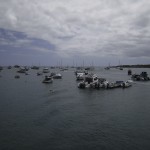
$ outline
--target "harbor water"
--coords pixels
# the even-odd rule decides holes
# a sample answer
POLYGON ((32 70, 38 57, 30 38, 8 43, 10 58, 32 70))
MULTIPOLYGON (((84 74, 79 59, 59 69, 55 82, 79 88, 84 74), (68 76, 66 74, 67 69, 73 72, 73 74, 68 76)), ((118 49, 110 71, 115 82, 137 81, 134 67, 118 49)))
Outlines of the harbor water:
MULTIPOLYGON (((124 89, 120 88, 110 89, 102 89, 98 90, 94 89, 80 89, 77 87, 77 83, 73 67, 65 71, 61 71, 57 69, 50 69, 50 72, 57 72, 62 74, 62 79, 54 79, 53 83, 47 84, 41 83, 45 75, 37 76, 37 70, 33 70, 31 69, 28 71, 29 75, 21 74, 19 79, 14 79, 17 69, 15 68, 10 69, 4 68, 0 73, 0 149, 3 150, 149 150, 150 148, 150 81, 139 81, 133 83, 132 87, 124 89)), ((109 70, 106 70, 102 68, 96 68, 93 72, 99 76, 105 78, 109 81, 114 81, 121 80, 125 81, 131 78, 127 74, 128 69, 119 70, 114 68, 109 70)), ((132 73, 141 73, 142 71, 146 71, 150 77, 150 69, 142 68, 132 68, 132 73)))

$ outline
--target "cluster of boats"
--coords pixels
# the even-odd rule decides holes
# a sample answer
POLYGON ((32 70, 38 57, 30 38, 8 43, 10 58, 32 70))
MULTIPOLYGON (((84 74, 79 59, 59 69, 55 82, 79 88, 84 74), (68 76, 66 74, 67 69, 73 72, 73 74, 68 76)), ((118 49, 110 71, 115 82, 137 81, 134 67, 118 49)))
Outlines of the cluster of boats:
POLYGON ((78 88, 84 89, 86 88, 101 89, 99 88, 110 89, 122 87, 120 88, 126 88, 132 86, 133 81, 148 81, 150 80, 150 76, 149 78, 147 72, 141 72, 141 74, 132 74, 132 70, 128 70, 128 75, 132 75, 131 78, 131 80, 124 81, 120 81, 110 82, 105 79, 106 78, 100 78, 96 76, 98 75, 90 73, 89 75, 87 72, 80 71, 82 72, 76 71, 75 73, 77 82, 78 81, 82 80, 78 84, 78 88))
MULTIPOLYGON (((124 88, 131 87, 134 80, 135 81, 150 81, 150 76, 149 78, 147 72, 142 72, 139 74, 133 74, 131 69, 128 70, 128 75, 131 75, 131 80, 123 81, 117 81, 111 82, 107 80, 104 78, 99 77, 95 74, 87 72, 89 71, 89 68, 85 68, 87 69, 81 69, 76 71, 75 70, 76 80, 79 81, 78 86, 78 88, 84 89, 88 88, 97 89, 109 89, 120 88, 124 88)), ((34 66, 30 68, 32 69, 39 70, 38 73, 37 71, 37 76, 43 75, 44 77, 42 83, 52 83, 54 79, 62 79, 62 75, 59 73, 52 72, 51 74, 49 68, 45 67, 41 70, 38 69, 40 68, 35 66, 34 66)), ((28 73, 29 67, 21 67, 16 65, 15 68, 19 68, 17 69, 17 73, 22 73, 26 75, 28 75, 28 73)), ((20 77, 20 75, 18 74, 14 76, 16 77, 14 78, 19 79, 20 77)), ((3 70, 3 67, 0 66, 0 71, 3 70)), ((9 66, 6 68, 10 69, 13 67, 9 66)), ((53 69, 55 68, 50 68, 53 69)))
POLYGON ((150 76, 149 78, 147 72, 141 72, 141 74, 133 74, 131 78, 133 79, 131 80, 138 81, 149 81, 150 80, 150 76))
POLYGON ((102 88, 107 89, 120 88, 118 87, 126 88, 132 86, 132 82, 133 82, 132 80, 122 81, 110 82, 108 81, 104 78, 100 78, 95 74, 92 73, 88 74, 83 73, 81 74, 82 73, 77 73, 76 75, 76 79, 78 80, 82 80, 82 81, 78 83, 78 88, 84 89, 87 88, 99 89, 102 88))
MULTIPOLYGON (((63 76, 59 73, 55 73, 53 72, 49 75, 45 75, 45 79, 44 77, 43 83, 52 83, 53 81, 53 79, 61 79, 62 77, 63 76)), ((27 75, 28 75, 28 72, 26 72, 30 69, 29 68, 25 67, 17 67, 18 69, 17 73, 21 73, 27 75)), ((42 71, 38 71, 37 74, 37 76, 43 75, 43 72, 45 74, 50 72, 49 68, 43 68, 43 70, 42 71)), ((31 69, 38 70, 39 68, 35 66, 34 65, 31 69)), ((16 80, 17 79, 21 77, 19 75, 15 75, 16 80)))
POLYGON ((16 72, 21 73, 25 73, 23 74, 28 75, 28 72, 26 72, 30 69, 26 67, 20 67, 18 71, 16 72))
POLYGON ((75 72, 76 78, 77 81, 82 80, 84 80, 85 76, 88 75, 88 72, 86 71, 81 72, 83 71, 77 71, 75 72))

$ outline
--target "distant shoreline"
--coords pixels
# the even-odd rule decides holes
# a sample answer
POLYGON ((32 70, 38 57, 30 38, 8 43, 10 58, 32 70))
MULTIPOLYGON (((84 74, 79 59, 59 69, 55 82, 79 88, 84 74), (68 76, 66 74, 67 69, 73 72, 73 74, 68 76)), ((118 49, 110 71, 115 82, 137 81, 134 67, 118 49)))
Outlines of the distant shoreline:
POLYGON ((111 68, 121 67, 126 68, 150 68, 150 64, 144 65, 139 64, 137 65, 121 65, 115 66, 111 66, 111 68))
MULTIPOLYGON (((150 64, 139 64, 135 65, 121 65, 113 66, 109 66, 109 68, 121 68, 119 67, 126 68, 150 68, 150 64)), ((18 68, 22 66, 26 66, 24 65, 11 65, 13 66, 9 65, 0 65, 0 67, 9 67, 10 66, 11 67, 18 68)), ((63 66, 61 67, 72 68, 76 68, 81 67, 85 68, 82 66, 77 66, 79 67, 75 66, 77 67, 73 66, 63 66)), ((60 68, 60 66, 50 66, 52 65, 46 67, 53 67, 60 68)), ((103 66, 94 66, 97 67, 105 67, 103 66)), ((28 65, 25 67, 34 67, 32 66, 28 66, 28 65)), ((41 66, 39 67, 43 67, 45 66, 41 66)), ((89 67, 91 66, 87 66, 85 67, 89 67)), ((40 66, 35 66, 38 67, 40 66)))

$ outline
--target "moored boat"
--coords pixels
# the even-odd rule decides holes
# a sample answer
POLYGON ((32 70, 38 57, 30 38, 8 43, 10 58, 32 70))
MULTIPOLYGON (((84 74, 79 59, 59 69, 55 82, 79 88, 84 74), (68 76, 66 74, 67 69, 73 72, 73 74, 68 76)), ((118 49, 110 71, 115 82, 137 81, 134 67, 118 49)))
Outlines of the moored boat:
POLYGON ((132 79, 135 81, 149 81, 150 80, 150 76, 149 78, 147 72, 141 72, 141 74, 133 74, 131 78, 132 79))
POLYGON ((86 74, 84 81, 83 81, 78 84, 78 88, 99 88, 99 86, 98 77, 94 74, 88 74, 87 76, 86 74))
POLYGON ((44 78, 43 83, 52 83, 53 82, 53 78, 49 76, 45 76, 45 80, 44 78))
POLYGON ((43 73, 49 73, 49 71, 50 73, 49 68, 44 68, 43 71, 43 73))
POLYGON ((126 81, 122 83, 122 88, 127 88, 132 86, 132 83, 128 81, 126 81))
POLYGON ((59 73, 56 74, 52 76, 54 77, 52 78, 57 79, 62 79, 62 75, 59 73))
POLYGON ((31 69, 38 70, 39 70, 39 67, 37 66, 32 66, 31 69))
POLYGON ((16 72, 21 73, 26 73, 26 68, 22 67, 20 67, 20 69, 16 72))
POLYGON ((84 80, 85 76, 85 73, 77 73, 76 78, 77 81, 82 80, 84 80))

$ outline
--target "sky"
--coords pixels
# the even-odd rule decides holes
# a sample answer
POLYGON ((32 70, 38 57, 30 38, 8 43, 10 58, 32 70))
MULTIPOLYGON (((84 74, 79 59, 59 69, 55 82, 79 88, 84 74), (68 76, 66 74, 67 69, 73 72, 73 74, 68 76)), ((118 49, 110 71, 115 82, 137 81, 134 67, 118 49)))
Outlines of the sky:
POLYGON ((150 0, 31 0, 1 0, 0 3, 0 65, 13 65, 17 64, 24 65, 69 65, 83 65, 87 66, 94 65, 99 66, 125 64, 150 64, 150 0))

